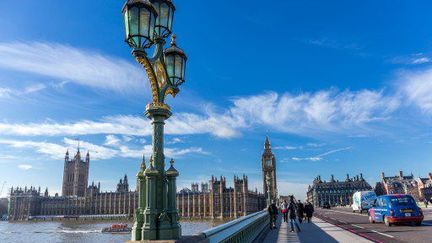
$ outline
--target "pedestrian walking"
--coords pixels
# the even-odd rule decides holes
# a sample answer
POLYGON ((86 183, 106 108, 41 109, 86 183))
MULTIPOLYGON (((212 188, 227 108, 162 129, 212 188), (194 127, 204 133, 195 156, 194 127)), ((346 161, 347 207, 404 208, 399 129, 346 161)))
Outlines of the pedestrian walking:
POLYGON ((282 211, 281 209, 283 216, 283 222, 287 222, 288 224, 288 204, 286 200, 284 200, 282 204, 282 211))
POLYGON ((424 203, 426 208, 427 208, 429 203, 427 198, 424 198, 424 203))
POLYGON ((298 219, 299 223, 301 224, 304 218, 304 207, 303 202, 302 204, 300 200, 298 200, 296 212, 298 219))
POLYGON ((276 229, 276 221, 278 213, 278 209, 274 201, 272 201, 272 202, 268 207, 268 209, 267 209, 270 216, 270 229, 276 229))
POLYGON ((314 208, 312 204, 308 201, 307 200, 305 207, 305 212, 308 224, 309 223, 310 223, 314 212, 314 208))
POLYGON ((297 232, 301 232, 299 225, 297 224, 296 215, 296 204, 294 201, 293 196, 290 197, 290 202, 288 207, 288 211, 291 230, 291 232, 294 232, 294 226, 296 227, 297 231, 297 232))

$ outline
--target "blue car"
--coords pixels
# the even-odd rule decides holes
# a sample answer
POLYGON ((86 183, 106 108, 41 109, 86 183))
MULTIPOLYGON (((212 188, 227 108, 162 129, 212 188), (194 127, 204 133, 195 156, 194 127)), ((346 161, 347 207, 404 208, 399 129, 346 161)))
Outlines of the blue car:
POLYGON ((413 197, 409 195, 403 194, 395 194, 393 195, 385 195, 377 197, 373 205, 373 207, 368 210, 368 214, 370 223, 380 222, 384 222, 388 227, 396 223, 411 223, 420 226, 424 218, 422 210, 418 207, 413 197))

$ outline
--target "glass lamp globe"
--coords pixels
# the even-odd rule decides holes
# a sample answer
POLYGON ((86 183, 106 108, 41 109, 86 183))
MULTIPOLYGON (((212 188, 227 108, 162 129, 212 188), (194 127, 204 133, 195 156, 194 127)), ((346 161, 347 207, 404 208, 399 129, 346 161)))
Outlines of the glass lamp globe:
POLYGON ((123 8, 123 13, 125 28, 125 40, 129 46, 135 49, 142 49, 149 48, 153 44, 155 24, 157 16, 157 12, 151 3, 147 0, 128 0, 125 4, 123 8))
POLYGON ((175 10, 175 7, 171 0, 150 0, 158 14, 155 25, 155 33, 157 37, 165 38, 169 36, 170 35, 172 30, 173 18, 175 10))
POLYGON ((171 84, 173 86, 176 88, 180 85, 185 82, 185 73, 187 57, 182 49, 178 48, 175 41, 176 36, 174 34, 172 37, 171 46, 164 51, 165 65, 166 63, 168 77, 171 84))

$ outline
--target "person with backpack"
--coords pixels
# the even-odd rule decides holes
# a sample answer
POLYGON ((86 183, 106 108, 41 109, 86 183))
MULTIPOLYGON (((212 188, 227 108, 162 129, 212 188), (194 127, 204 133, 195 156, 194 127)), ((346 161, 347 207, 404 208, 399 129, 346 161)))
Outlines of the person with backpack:
POLYGON ((311 202, 307 201, 305 207, 305 211, 307 222, 310 223, 314 212, 314 208, 311 202))
POLYGON ((296 213, 297 213, 298 220, 300 224, 301 224, 304 218, 304 207, 303 202, 302 204, 300 200, 298 200, 296 213))
POLYGON ((278 209, 274 201, 272 201, 272 202, 268 207, 267 209, 270 216, 270 229, 276 229, 276 222, 278 213, 278 209))
POLYGON ((288 204, 286 200, 284 200, 284 202, 282 204, 282 210, 283 218, 283 222, 287 222, 288 224, 288 204))
POLYGON ((291 231, 289 232, 294 232, 294 226, 296 227, 297 231, 297 232, 301 232, 299 225, 297 224, 296 215, 296 204, 294 201, 294 200, 293 196, 290 196, 290 202, 288 208, 288 214, 290 222, 291 231))

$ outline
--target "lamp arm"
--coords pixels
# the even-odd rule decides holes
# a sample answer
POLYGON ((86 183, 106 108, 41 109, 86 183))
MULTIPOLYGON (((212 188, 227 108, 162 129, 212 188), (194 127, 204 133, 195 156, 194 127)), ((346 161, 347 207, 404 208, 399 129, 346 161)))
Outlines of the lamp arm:
POLYGON ((157 78, 152 64, 148 58, 143 54, 139 52, 133 52, 133 56, 134 55, 137 62, 141 64, 144 68, 148 76, 150 82, 152 94, 152 103, 158 103, 159 97, 159 88, 157 82, 157 78))
POLYGON ((162 38, 157 37, 155 41, 156 45, 155 49, 151 58, 149 58, 149 62, 152 63, 156 62, 159 59, 163 59, 163 48, 166 42, 164 42, 166 41, 162 38))

